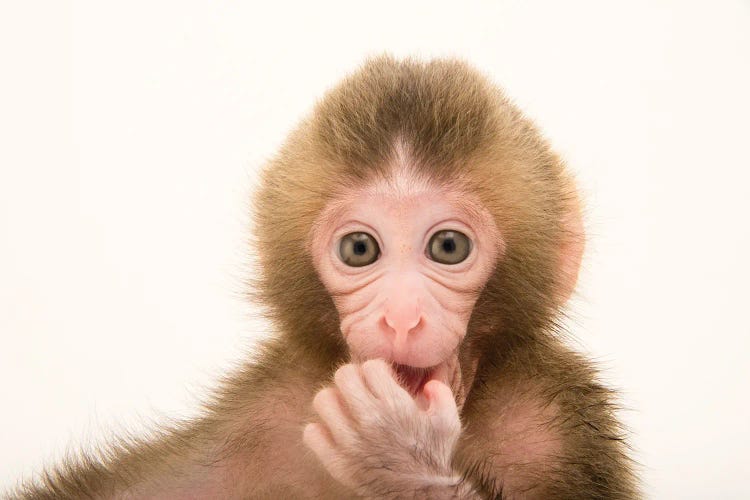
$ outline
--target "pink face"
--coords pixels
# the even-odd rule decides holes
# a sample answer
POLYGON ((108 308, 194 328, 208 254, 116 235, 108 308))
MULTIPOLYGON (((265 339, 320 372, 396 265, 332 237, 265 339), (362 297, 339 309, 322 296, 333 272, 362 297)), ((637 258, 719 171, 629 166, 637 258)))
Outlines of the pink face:
POLYGON ((332 296, 340 317, 341 329, 354 361, 382 358, 391 362, 414 394, 429 378, 439 378, 451 385, 457 369, 457 349, 466 332, 469 319, 477 297, 493 269, 496 258, 503 250, 503 245, 491 215, 475 200, 463 193, 418 180, 401 170, 390 179, 351 189, 327 206, 316 221, 311 236, 311 250, 316 268, 324 285, 332 296))

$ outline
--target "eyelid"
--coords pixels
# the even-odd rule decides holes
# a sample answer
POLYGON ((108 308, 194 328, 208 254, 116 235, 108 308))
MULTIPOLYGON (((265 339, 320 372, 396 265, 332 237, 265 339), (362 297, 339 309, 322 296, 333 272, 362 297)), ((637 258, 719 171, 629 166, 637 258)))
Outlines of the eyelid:
POLYGON ((374 237, 368 233, 359 231, 355 231, 346 234, 338 240, 338 246, 337 250, 340 261, 350 267, 366 267, 376 262, 381 254, 380 249, 374 237), (356 264, 350 259, 357 260, 356 256, 349 255, 349 252, 354 251, 354 245, 363 241, 367 242, 368 247, 374 245, 375 254, 368 256, 366 263, 356 264), (345 244, 347 250, 346 254, 343 252, 345 244), (356 239, 353 235, 359 236, 356 239))
POLYGON ((477 244, 477 240, 474 230, 466 224, 455 219, 446 219, 432 225, 426 232, 422 246, 426 249, 431 238, 437 233, 445 230, 450 231, 450 230, 459 232, 467 236, 471 244, 471 250, 473 251, 477 244))
POLYGON ((341 272, 351 276, 355 276, 371 270, 373 266, 377 265, 381 260, 385 252, 383 242, 379 234, 375 228, 359 220, 352 220, 339 225, 336 229, 332 231, 328 245, 330 258, 333 266, 341 272), (358 267, 350 266, 344 263, 339 257, 339 245, 342 238, 346 235, 358 232, 369 234, 377 243, 379 250, 378 258, 373 262, 367 265, 358 267))
POLYGON ((425 249, 425 254, 429 260, 433 261, 439 264, 453 266, 457 266, 469 260, 473 253, 474 248, 474 244, 471 238, 466 234, 460 231, 453 229, 440 229, 433 233, 428 242, 425 249), (443 262, 439 261, 432 251, 433 243, 434 238, 442 233, 450 233, 459 234, 464 238, 466 238, 468 246, 468 250, 465 256, 460 261, 454 262, 443 262))
POLYGON ((361 232, 366 233, 373 237, 382 251, 383 247, 383 242, 377 230, 370 225, 358 220, 352 220, 354 221, 349 221, 337 227, 332 233, 331 239, 334 244, 340 241, 342 237, 352 233, 361 232), (366 229, 362 229, 363 226, 366 229))
POLYGON ((480 243, 473 229, 465 223, 455 219, 444 219, 437 223, 432 225, 426 233, 422 244, 423 250, 422 255, 426 262, 433 266, 433 270, 443 273, 447 273, 461 275, 474 266, 479 254, 478 250, 480 243), (428 254, 429 250, 428 246, 431 238, 437 233, 444 230, 451 230, 461 232, 469 239, 470 245, 470 251, 466 259, 456 264, 446 264, 435 261, 428 254))

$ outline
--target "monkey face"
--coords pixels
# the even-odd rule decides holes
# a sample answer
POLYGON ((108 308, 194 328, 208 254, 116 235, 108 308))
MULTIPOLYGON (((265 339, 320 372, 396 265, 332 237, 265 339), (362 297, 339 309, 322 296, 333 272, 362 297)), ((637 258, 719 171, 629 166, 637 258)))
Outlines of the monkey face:
POLYGON ((472 309, 502 250, 502 241, 491 216, 478 202, 455 189, 437 186, 400 170, 384 180, 379 180, 358 188, 350 188, 328 204, 316 221, 311 237, 311 251, 317 272, 336 305, 340 321, 340 328, 354 361, 381 358, 391 362, 407 388, 414 395, 432 377, 451 383, 457 369, 457 349, 465 335, 472 309))

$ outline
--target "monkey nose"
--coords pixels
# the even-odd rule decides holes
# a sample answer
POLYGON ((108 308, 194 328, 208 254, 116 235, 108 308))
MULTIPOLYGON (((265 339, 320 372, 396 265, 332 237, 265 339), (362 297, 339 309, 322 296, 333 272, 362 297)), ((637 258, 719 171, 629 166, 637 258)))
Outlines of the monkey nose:
POLYGON ((408 336, 416 331, 422 322, 422 316, 418 301, 415 301, 410 304, 403 304, 398 307, 392 307, 386 306, 384 312, 382 321, 386 329, 390 332, 394 333, 396 338, 395 341, 405 341, 408 336))
POLYGON ((385 314, 383 318, 386 325, 396 333, 404 332, 405 333, 411 333, 421 322, 421 315, 417 314, 411 315, 411 317, 406 318, 399 316, 385 314))

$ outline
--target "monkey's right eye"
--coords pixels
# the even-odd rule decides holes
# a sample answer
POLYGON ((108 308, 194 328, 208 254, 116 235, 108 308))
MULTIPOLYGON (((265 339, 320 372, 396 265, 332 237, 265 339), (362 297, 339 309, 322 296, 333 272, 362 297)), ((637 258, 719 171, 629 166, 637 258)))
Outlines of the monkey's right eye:
POLYGON ((339 258, 346 264, 353 267, 362 267, 373 263, 380 256, 380 249, 375 239, 369 234, 362 232, 354 232, 346 235, 341 238, 339 245, 339 258))

